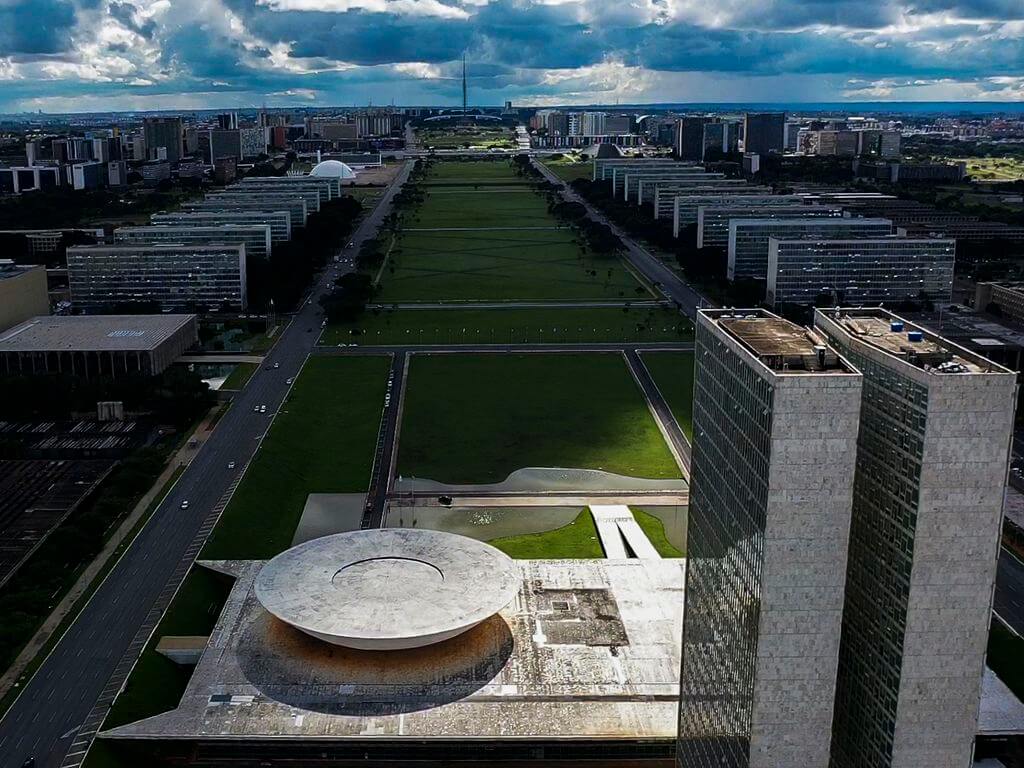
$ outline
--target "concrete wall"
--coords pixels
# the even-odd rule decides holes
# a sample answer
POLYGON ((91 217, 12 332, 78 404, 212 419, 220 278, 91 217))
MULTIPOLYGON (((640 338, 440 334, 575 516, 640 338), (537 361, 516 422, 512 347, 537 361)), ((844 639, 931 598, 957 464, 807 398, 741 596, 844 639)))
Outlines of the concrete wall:
POLYGON ((757 668, 751 729, 750 768, 826 768, 828 764, 842 614, 862 380, 859 375, 810 374, 776 376, 771 436, 771 459, 757 652, 757 668))
POLYGON ((20 274, 0 279, 0 332, 33 317, 50 314, 45 267, 35 266, 20 274))
POLYGON ((1017 383, 1013 374, 930 375, 927 422, 902 669, 893 746, 892 768, 964 768, 970 764, 978 718, 985 655, 1000 538, 1003 496, 1006 480, 1017 383))

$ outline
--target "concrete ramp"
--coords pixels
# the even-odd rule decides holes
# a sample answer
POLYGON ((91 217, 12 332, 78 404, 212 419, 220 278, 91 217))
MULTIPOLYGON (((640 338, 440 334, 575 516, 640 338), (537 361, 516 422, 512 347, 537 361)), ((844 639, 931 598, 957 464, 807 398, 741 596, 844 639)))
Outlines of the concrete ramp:
POLYGON ((604 550, 608 559, 629 559, 626 543, 636 557, 642 559, 660 559, 661 557, 635 519, 627 505, 589 505, 604 550))

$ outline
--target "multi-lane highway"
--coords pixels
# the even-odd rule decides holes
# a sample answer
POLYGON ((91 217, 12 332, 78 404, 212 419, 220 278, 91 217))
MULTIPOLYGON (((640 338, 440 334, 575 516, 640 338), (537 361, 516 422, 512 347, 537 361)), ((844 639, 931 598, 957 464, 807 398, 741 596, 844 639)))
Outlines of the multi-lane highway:
POLYGON ((534 157, 530 159, 535 168, 549 181, 563 187, 562 195, 565 200, 582 204, 587 210, 591 219, 607 226, 620 238, 625 248, 626 255, 632 266, 650 282, 660 284, 661 291, 669 298, 678 303, 689 317, 694 318, 699 308, 714 306, 711 302, 683 280, 663 263, 626 234, 587 201, 575 193, 573 189, 543 164, 534 157))
MULTIPOLYGON (((331 287, 331 268, 319 277, 308 298, 283 331, 262 368, 254 374, 158 509, 24 689, 22 694, 0 722, 0 768, 19 768, 28 757, 35 757, 38 768, 55 768, 80 762, 96 724, 96 702, 119 687, 117 677, 125 671, 126 650, 134 652, 138 630, 152 620, 151 609, 181 571, 181 564, 191 558, 209 528, 214 510, 222 506, 255 451, 287 393, 287 379, 295 376, 316 344, 320 328, 318 299, 331 287), (255 406, 267 405, 266 414, 254 413, 255 406), (180 507, 184 500, 190 501, 187 510, 180 507)), ((351 256, 362 241, 373 236, 390 207, 392 196, 407 178, 411 165, 406 163, 377 206, 363 221, 352 238, 351 256)))

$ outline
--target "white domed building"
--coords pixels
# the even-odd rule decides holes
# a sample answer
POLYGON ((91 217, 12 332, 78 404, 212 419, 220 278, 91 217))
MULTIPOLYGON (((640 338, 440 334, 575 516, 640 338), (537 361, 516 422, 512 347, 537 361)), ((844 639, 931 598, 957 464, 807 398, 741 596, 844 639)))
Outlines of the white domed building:
POLYGON ((313 167, 309 175, 314 177, 329 178, 352 180, 356 178, 356 173, 351 167, 344 163, 336 160, 325 160, 313 167))

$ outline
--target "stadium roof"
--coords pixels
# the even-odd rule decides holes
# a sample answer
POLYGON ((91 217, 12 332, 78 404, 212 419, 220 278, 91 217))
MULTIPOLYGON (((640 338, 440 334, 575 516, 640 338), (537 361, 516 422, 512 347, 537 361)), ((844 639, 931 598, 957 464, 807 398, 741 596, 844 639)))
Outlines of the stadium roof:
POLYGON ((195 315, 187 314, 153 315, 39 316, 24 322, 0 334, 0 353, 9 352, 122 351, 141 351, 155 349, 187 325, 195 321, 195 315))

